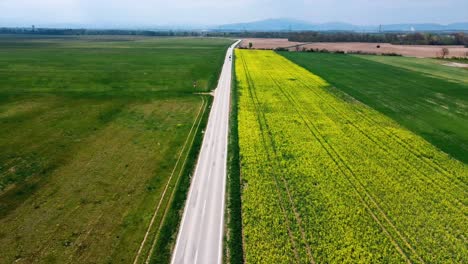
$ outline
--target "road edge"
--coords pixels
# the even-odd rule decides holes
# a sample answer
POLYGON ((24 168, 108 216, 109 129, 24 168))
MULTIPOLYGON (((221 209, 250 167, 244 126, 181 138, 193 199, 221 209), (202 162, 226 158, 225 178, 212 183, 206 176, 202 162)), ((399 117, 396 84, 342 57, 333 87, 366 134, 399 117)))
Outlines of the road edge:
POLYGON ((168 211, 163 221, 163 225, 159 231, 159 237, 154 245, 152 254, 148 256, 150 260, 146 263, 156 264, 163 263, 169 263, 172 255, 172 251, 175 244, 175 240, 179 229, 181 218, 181 212, 184 208, 191 181, 198 158, 198 154, 203 141, 203 132, 205 129, 208 122, 210 110, 212 106, 213 97, 204 95, 201 96, 206 96, 207 104, 194 137, 194 141, 189 150, 187 159, 178 183, 175 187, 176 189, 168 211))
MULTIPOLYGON (((159 231, 159 237, 155 242, 154 247, 151 248, 152 252, 145 263, 157 264, 162 263, 170 263, 180 227, 181 222, 192 180, 199 157, 200 152, 204 137, 204 132, 207 126, 214 98, 213 95, 199 94, 207 99, 207 104, 195 134, 193 143, 189 150, 187 159, 178 183, 175 187, 176 189, 168 211, 164 219, 161 227, 159 231)), ((217 80, 212 86, 217 87, 219 79, 221 75, 222 65, 216 73, 217 80)), ((234 42, 233 42, 226 45, 224 55, 234 42)), ((224 56, 222 56, 224 62, 224 56)), ((215 89, 213 88, 211 92, 215 89)))
POLYGON ((227 191, 226 203, 225 218, 226 219, 224 236, 223 263, 236 264, 243 264, 245 261, 242 234, 242 214, 240 162, 238 123, 238 101, 239 97, 235 66, 236 60, 236 54, 234 49, 233 56, 231 91, 231 96, 228 145, 228 156, 227 191))

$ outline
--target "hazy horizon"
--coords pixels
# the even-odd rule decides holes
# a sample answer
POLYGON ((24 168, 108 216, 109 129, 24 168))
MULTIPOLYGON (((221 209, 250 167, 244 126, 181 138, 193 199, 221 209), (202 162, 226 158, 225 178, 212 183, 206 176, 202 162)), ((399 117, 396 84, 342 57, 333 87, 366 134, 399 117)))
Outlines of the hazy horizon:
POLYGON ((158 0, 142 0, 138 1, 120 0, 102 0, 98 2, 90 0, 40 0, 36 1, 20 0, 3 0, 0 4, 0 26, 29 26, 33 24, 37 26, 69 25, 84 25, 92 27, 144 27, 177 25, 208 26, 255 21, 264 19, 281 18, 290 18, 314 23, 343 22, 358 25, 367 25, 413 23, 430 23, 447 24, 459 22, 468 22, 468 0, 449 0, 445 1, 423 0, 414 0, 410 2, 399 0, 383 0, 379 1, 361 0, 352 0, 348 1, 338 0, 293 0, 288 2, 273 0, 239 0, 231 2, 221 2, 213 0, 201 0, 196 2, 187 0, 168 1, 158 0))

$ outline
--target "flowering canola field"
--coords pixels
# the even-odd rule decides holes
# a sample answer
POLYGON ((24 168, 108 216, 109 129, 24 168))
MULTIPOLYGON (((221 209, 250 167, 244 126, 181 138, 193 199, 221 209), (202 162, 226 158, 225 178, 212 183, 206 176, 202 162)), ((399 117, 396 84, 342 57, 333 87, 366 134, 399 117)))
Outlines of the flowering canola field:
POLYGON ((324 80, 271 51, 236 50, 236 74, 239 97, 239 137, 242 189, 242 220, 246 263, 468 263, 468 217, 467 202, 468 166, 451 158, 418 136, 403 128, 392 120, 330 87, 324 80))

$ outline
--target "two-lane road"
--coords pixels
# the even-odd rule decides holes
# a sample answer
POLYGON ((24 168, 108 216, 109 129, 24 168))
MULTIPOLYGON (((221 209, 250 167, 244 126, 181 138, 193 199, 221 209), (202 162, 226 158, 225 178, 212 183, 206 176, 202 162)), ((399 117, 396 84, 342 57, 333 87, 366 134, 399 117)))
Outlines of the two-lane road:
POLYGON ((238 41, 228 49, 218 84, 214 94, 214 100, 204 136, 203 143, 191 185, 171 263, 176 264, 198 264, 217 264, 222 262, 222 251, 225 198, 227 155, 228 132, 229 124, 230 100, 233 50, 240 41, 238 41))

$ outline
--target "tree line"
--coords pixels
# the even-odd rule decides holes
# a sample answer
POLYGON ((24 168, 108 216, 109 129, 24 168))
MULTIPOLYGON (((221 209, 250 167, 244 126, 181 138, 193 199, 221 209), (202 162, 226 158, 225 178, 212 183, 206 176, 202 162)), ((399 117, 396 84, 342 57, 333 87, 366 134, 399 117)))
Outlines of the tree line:
POLYGON ((281 31, 277 32, 257 32, 253 31, 235 32, 209 31, 183 31, 161 30, 127 30, 119 29, 115 30, 111 29, 68 29, 46 28, 5 28, 0 28, 0 34, 25 34, 48 35, 125 35, 148 36, 197 36, 220 37, 243 38, 287 38, 291 41, 302 42, 361 42, 384 43, 416 45, 463 45, 468 47, 468 34, 462 33, 424 33, 420 32, 412 33, 368 33, 346 32, 314 32, 310 31, 298 32, 281 31))
POLYGON ((327 32, 294 32, 289 35, 288 39, 291 41, 302 42, 360 42, 383 43, 415 45, 461 45, 468 46, 468 35, 464 33, 419 33, 421 32, 413 33, 366 33, 344 32, 335 32, 331 33, 327 32))
POLYGON ((45 35, 65 35, 63 36, 72 35, 123 35, 146 36, 203 36, 202 32, 190 31, 181 31, 163 30, 159 31, 147 30, 139 30, 107 29, 69 29, 47 28, 0 28, 0 34, 12 34, 45 35))

